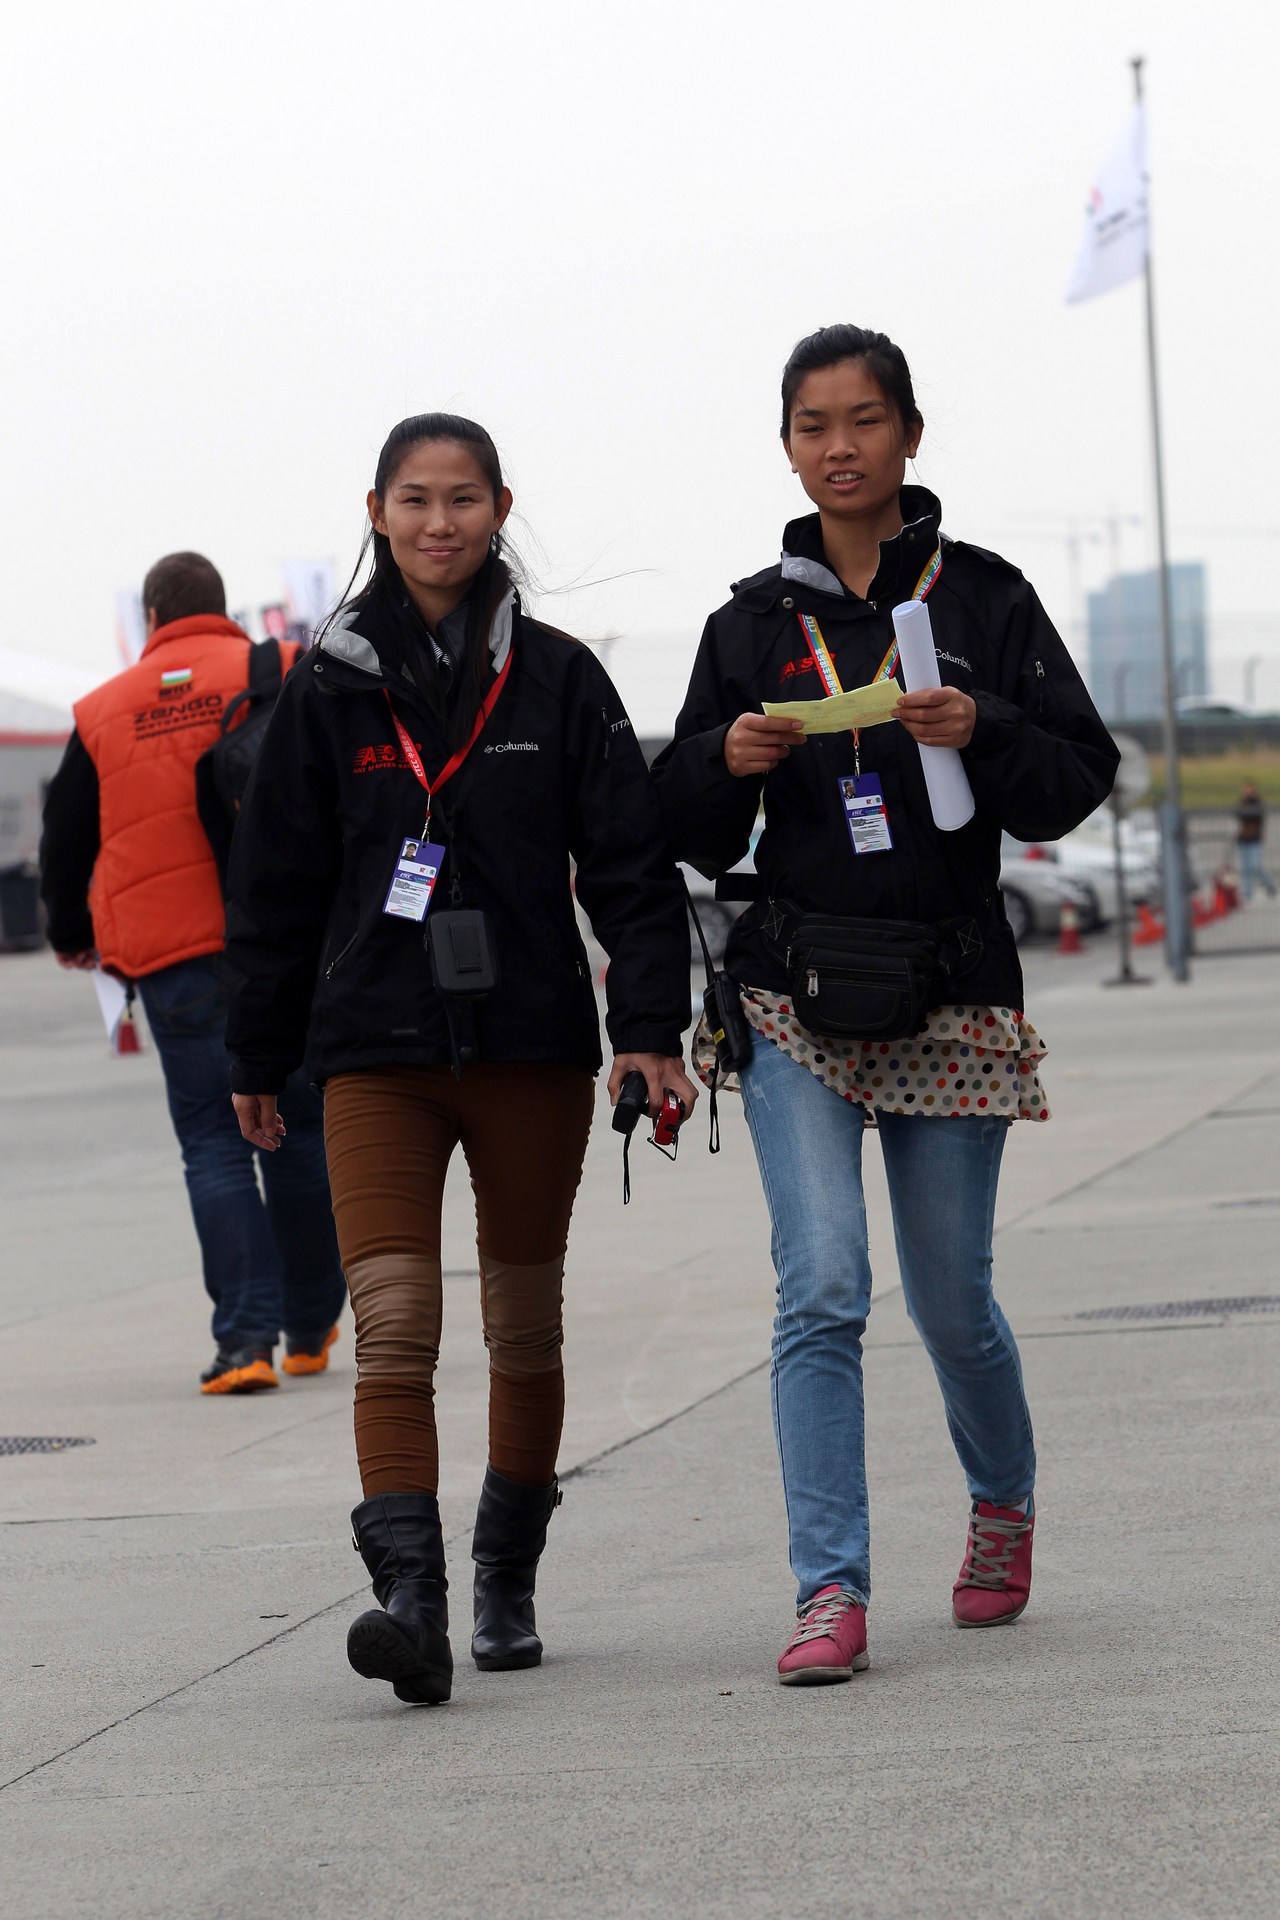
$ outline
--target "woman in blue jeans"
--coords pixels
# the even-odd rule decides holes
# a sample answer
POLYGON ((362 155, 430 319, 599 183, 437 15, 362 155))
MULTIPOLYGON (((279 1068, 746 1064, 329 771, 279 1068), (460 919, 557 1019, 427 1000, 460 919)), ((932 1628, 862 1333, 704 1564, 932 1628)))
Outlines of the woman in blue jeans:
MULTIPOLYGON (((840 1681, 867 1665, 866 1610, 871 1593, 861 1346, 872 1294, 861 1164, 864 1134, 874 1124, 884 1154, 904 1301, 934 1366, 970 1501, 967 1545, 951 1603, 957 1625, 982 1628, 1016 1620, 1030 1594, 1035 1451, 1017 1346, 991 1289, 993 1217, 1001 1156, 1011 1120, 1048 1118, 1037 1070, 1045 1047, 1024 1013, 1021 969, 999 893, 1001 831, 1037 841, 1066 833, 1107 797, 1119 758, 1059 637, 1021 573, 999 557, 942 535, 938 500, 904 478, 924 431, 905 359, 884 335, 833 325, 798 343, 782 380, 782 447, 816 511, 786 526, 780 562, 741 582, 706 626, 672 744, 656 763, 666 827, 677 855, 710 876, 733 868, 747 852, 761 806, 757 897, 735 925, 725 957, 745 1014, 738 1078, 771 1217, 777 1296, 771 1391, 799 1610, 777 1668, 785 1684, 840 1681), (942 685, 889 700, 883 723, 806 738, 802 722, 762 713, 763 703, 821 699, 896 675, 893 607, 927 599, 942 685), (813 915, 838 953, 868 955, 877 984, 892 971, 894 941, 925 942, 938 953, 902 1031, 880 1038, 874 1019, 832 996, 827 963, 807 965, 813 915), (919 750, 957 749, 975 803, 968 823, 944 833, 934 821, 919 750)), ((715 1056, 704 1022, 694 1056, 706 1078, 715 1056)))

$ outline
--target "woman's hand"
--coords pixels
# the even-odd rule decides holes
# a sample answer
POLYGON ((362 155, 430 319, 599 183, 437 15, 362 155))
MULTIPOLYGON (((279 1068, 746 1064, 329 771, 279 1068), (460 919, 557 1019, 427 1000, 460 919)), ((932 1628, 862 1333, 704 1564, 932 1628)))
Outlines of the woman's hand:
POLYGON ((276 1096, 272 1094, 249 1095, 233 1093, 232 1101, 243 1137, 256 1148, 271 1152, 277 1151, 286 1134, 286 1127, 277 1110, 276 1096))
POLYGON ((96 949, 88 949, 73 953, 56 952, 55 957, 59 966, 67 969, 82 970, 92 970, 98 966, 98 955, 96 949))
POLYGON ((788 756, 791 746, 803 743, 805 736, 802 722, 793 719, 775 718, 747 712, 741 715, 730 727, 724 741, 724 759, 729 772, 734 777, 749 777, 767 773, 788 756))
POLYGON ((635 1068, 644 1074, 649 1095, 648 1114, 655 1119, 661 1108, 664 1090, 669 1089, 683 1103, 686 1119, 691 1112, 698 1098, 698 1089, 688 1076, 682 1059, 649 1053, 624 1053, 615 1057, 608 1083, 611 1104, 616 1105, 624 1077, 635 1068))
POLYGON ((962 748, 970 742, 976 722, 976 704, 969 695, 955 687, 943 686, 905 694, 897 703, 896 716, 920 745, 962 748))

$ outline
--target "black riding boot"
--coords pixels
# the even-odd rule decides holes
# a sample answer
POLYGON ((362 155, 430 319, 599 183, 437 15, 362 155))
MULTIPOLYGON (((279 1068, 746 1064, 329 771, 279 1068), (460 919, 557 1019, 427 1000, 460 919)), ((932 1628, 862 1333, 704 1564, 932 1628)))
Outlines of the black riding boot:
POLYGON ((398 1699, 417 1704, 435 1704, 450 1699, 453 1662, 447 1635, 447 1584, 438 1502, 433 1495, 406 1492, 375 1495, 363 1501, 352 1513, 353 1543, 367 1567, 380 1608, 363 1613, 351 1625, 346 1643, 350 1665, 363 1676, 391 1681, 398 1699))
POLYGON ((557 1479, 541 1489, 522 1486, 502 1476, 489 1465, 478 1509, 473 1541, 473 1558, 475 1562, 473 1658, 480 1669, 488 1671, 531 1667, 540 1663, 543 1648, 536 1631, 533 1598, 538 1560, 545 1546, 547 1524, 561 1497, 557 1479))

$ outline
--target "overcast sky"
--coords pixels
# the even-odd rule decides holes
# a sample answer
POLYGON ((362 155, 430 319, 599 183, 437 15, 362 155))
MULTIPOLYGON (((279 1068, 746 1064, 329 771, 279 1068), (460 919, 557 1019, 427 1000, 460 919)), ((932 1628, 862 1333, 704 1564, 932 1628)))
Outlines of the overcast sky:
POLYGON ((500 444, 545 617, 580 634, 620 633, 609 662, 645 731, 670 722, 700 624, 738 576, 776 559, 783 522, 806 505, 777 445, 777 377, 797 336, 841 319, 887 330, 908 352, 927 426, 917 476, 941 494, 948 531, 1000 549, 1025 569, 1066 631, 1079 614, 1071 595, 1109 570, 1105 516, 1122 515, 1121 562, 1144 567, 1153 557, 1141 285, 1068 309, 1063 300, 1091 178, 1131 107, 1130 55, 1145 52, 1173 557, 1206 559, 1220 694, 1239 699, 1244 659, 1263 654, 1258 695, 1280 706, 1280 506, 1273 477, 1280 424, 1275 352, 1280 144, 1274 97, 1272 6, 1077 0, 1070 7, 733 3, 354 4, 341 0, 84 5, 9 16, 3 117, 6 617, 0 644, 112 671, 114 596, 163 551, 195 546, 221 566, 235 607, 279 598, 279 562, 324 557, 351 568, 378 445, 399 416, 441 406, 478 417, 500 444), (1071 520, 1084 537, 1075 583, 1067 559, 1071 520), (552 589, 622 575, 563 597, 552 589))

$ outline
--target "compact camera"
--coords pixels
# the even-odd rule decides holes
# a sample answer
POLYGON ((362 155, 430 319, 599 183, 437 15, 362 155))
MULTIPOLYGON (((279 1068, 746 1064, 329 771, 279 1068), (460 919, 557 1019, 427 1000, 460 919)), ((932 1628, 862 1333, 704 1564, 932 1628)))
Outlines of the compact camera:
MULTIPOLYGON (((624 1076, 612 1117, 612 1128, 624 1136, 624 1205, 630 1199, 629 1154, 630 1139, 643 1116, 647 1114, 649 1101, 648 1086, 644 1075, 639 1069, 633 1069, 624 1076)), ((662 1105, 653 1125, 651 1143, 672 1160, 676 1157, 679 1129, 685 1117, 684 1103, 669 1089, 664 1089, 662 1105)))

